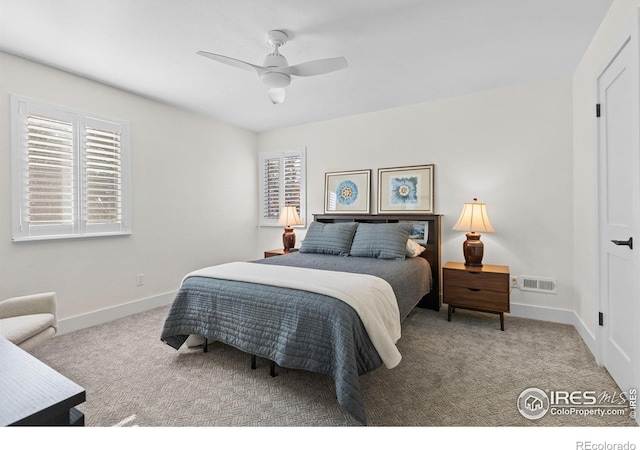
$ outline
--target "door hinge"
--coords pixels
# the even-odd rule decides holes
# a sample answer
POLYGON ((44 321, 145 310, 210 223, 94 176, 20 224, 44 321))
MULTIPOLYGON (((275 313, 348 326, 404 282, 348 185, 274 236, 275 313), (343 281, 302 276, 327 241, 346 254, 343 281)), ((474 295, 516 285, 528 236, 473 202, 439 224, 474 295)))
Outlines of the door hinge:
POLYGON ((603 313, 601 312, 599 312, 599 326, 603 326, 604 322, 603 317, 603 313))
POLYGON ((596 104, 596 117, 600 118, 599 117, 601 116, 601 106, 600 104, 596 104))

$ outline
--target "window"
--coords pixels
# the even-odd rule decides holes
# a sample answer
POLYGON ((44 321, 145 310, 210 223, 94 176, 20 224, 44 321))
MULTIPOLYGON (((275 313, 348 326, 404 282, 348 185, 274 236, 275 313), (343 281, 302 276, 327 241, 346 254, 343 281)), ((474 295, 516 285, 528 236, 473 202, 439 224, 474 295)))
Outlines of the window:
POLYGON ((261 153, 261 171, 260 175, 261 197, 260 202, 261 208, 260 226, 276 226, 279 216, 281 207, 288 204, 295 206, 304 224, 306 221, 305 188, 305 174, 306 170, 305 157, 305 148, 291 151, 261 153))
POLYGON ((129 175, 129 125, 125 122, 102 118, 60 106, 45 104, 16 96, 12 96, 12 184, 13 206, 13 241, 127 234, 131 232, 130 220, 129 175))

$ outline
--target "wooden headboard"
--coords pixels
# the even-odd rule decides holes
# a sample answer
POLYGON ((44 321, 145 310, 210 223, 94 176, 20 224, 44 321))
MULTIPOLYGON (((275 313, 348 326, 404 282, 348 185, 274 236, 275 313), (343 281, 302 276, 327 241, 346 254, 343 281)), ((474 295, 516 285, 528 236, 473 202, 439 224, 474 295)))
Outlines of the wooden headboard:
POLYGON ((432 309, 438 311, 441 305, 441 284, 440 280, 441 268, 441 215, 431 214, 427 215, 409 214, 390 214, 378 215, 356 214, 314 214, 314 220, 319 222, 328 223, 349 222, 372 223, 396 223, 402 221, 424 221, 429 223, 427 244, 425 245, 426 249, 421 256, 428 260, 431 267, 433 284, 431 292, 424 297, 417 306, 432 309))

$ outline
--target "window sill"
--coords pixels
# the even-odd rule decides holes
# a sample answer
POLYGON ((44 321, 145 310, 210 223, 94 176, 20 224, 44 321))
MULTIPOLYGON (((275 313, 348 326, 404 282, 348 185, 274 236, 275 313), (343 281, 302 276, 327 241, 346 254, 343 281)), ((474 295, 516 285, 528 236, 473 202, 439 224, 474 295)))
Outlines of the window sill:
POLYGON ((129 236, 133 233, 130 231, 126 232, 120 232, 88 234, 78 235, 37 236, 19 237, 13 237, 12 241, 16 243, 24 242, 47 241, 56 240, 79 239, 88 239, 97 238, 116 237, 129 236))

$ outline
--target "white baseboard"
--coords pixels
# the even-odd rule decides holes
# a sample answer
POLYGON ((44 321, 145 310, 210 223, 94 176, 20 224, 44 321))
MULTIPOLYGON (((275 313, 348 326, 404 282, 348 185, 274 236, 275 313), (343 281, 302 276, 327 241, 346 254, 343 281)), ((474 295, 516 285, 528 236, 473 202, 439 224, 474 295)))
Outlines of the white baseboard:
POLYGON ((119 305, 64 319, 58 320, 58 334, 63 334, 108 322, 117 319, 142 312, 162 306, 169 305, 175 298, 176 292, 173 291, 119 305))
POLYGON ((589 349, 596 359, 600 365, 599 352, 595 337, 588 329, 583 321, 574 311, 561 309, 511 303, 510 308, 510 314, 517 317, 533 319, 573 325, 589 349))
POLYGON ((534 306, 515 303, 510 303, 510 312, 511 316, 540 320, 573 325, 575 318, 575 314, 573 311, 547 307, 534 306))
POLYGON ((599 347, 597 343, 596 336, 592 333, 591 333, 582 320, 578 315, 574 313, 575 319, 574 325, 576 329, 591 352, 594 356, 598 365, 602 365, 599 347))

